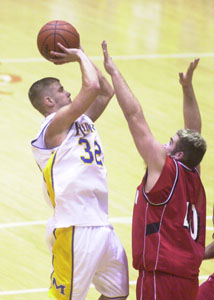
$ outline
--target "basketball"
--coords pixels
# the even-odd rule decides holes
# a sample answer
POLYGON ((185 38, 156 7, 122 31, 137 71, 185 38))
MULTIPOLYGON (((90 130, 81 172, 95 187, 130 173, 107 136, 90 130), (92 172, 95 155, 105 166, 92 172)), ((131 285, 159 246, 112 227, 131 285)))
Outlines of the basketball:
POLYGON ((63 51, 58 47, 57 43, 60 42, 64 47, 69 48, 78 48, 80 44, 80 39, 79 34, 75 27, 67 22, 58 20, 54 20, 47 23, 41 28, 38 34, 37 39, 37 44, 39 51, 43 57, 47 59, 48 60, 51 58, 50 51, 61 52, 63 51))

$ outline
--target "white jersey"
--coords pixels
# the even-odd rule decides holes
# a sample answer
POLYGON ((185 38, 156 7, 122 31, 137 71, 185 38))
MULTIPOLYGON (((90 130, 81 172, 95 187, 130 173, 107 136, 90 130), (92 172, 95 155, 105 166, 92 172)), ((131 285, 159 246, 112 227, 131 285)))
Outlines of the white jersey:
POLYGON ((55 115, 55 112, 46 118, 42 124, 40 131, 36 139, 31 142, 34 156, 37 163, 42 171, 46 190, 54 210, 54 215, 51 221, 53 228, 59 228, 73 226, 102 226, 109 225, 108 218, 108 190, 106 176, 106 170, 104 166, 104 156, 101 141, 92 121, 85 114, 78 118, 72 125, 65 139, 60 146, 52 149, 47 149, 44 141, 45 131, 55 115))

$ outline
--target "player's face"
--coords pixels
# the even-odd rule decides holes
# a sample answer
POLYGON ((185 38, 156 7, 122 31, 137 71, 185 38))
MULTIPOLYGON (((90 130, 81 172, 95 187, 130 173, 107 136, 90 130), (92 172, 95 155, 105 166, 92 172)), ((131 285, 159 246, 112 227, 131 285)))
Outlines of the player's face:
POLYGON ((55 82, 51 87, 51 96, 52 98, 55 102, 57 109, 61 108, 62 107, 71 103, 70 93, 65 90, 64 89, 60 82, 55 82))
POLYGON ((164 148, 167 154, 167 155, 171 155, 174 154, 174 151, 177 143, 179 139, 178 135, 176 134, 175 136, 170 138, 169 142, 163 145, 164 148))

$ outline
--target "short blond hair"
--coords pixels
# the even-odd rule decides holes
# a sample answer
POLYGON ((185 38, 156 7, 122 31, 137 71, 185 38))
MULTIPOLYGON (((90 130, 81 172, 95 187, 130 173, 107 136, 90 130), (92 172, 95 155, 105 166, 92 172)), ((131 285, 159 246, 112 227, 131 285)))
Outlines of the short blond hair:
POLYGON ((30 98, 31 103, 40 113, 44 115, 46 111, 44 106, 43 99, 44 94, 48 87, 52 85, 53 83, 58 82, 59 82, 59 79, 52 77, 45 77, 47 78, 43 78, 33 83, 29 90, 28 94, 29 100, 30 98))
POLYGON ((201 135, 201 134, 196 131, 189 129, 181 129, 176 132, 177 136, 178 135, 179 139, 177 143, 173 152, 174 154, 177 152, 181 152, 181 150, 184 154, 183 158, 181 160, 187 167, 192 168, 193 168, 199 165, 207 149, 207 145, 205 140, 204 139, 201 135))

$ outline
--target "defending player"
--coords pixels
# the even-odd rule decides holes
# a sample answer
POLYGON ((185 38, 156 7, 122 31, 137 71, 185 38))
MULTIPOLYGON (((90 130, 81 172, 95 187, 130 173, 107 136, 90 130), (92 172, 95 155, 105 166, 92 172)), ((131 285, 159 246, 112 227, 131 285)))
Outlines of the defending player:
POLYGON ((198 63, 198 59, 191 63, 185 75, 179 73, 184 95, 184 111, 185 129, 177 131, 167 144, 163 146, 154 138, 144 116, 141 106, 110 57, 107 50, 107 43, 103 42, 104 65, 106 70, 111 76, 116 96, 125 117, 139 153, 147 165, 147 171, 141 183, 137 189, 133 215, 132 237, 133 265, 139 272, 137 284, 137 300, 195 300, 198 292, 198 279, 199 267, 203 258, 205 241, 206 207, 206 201, 204 189, 198 172, 196 168, 202 159, 206 150, 206 143, 199 133, 193 129, 200 131, 201 123, 200 116, 192 85, 192 74, 198 63))
POLYGON ((104 156, 101 141, 93 122, 99 117, 114 94, 111 86, 101 72, 89 59, 81 49, 68 49, 59 45, 64 53, 52 53, 56 58, 52 60, 55 64, 74 62, 79 62, 82 78, 82 86, 77 96, 71 102, 70 93, 65 91, 59 80, 55 78, 44 78, 34 83, 29 90, 29 97, 32 104, 45 118, 37 137, 32 143, 33 154, 37 163, 42 171, 49 200, 54 208, 54 216, 48 221, 47 233, 53 256, 53 272, 51 276, 51 287, 50 292, 56 299, 71 300, 82 300, 86 297, 90 284, 93 283, 101 295, 100 299, 114 298, 119 299, 126 299, 128 292, 128 265, 125 252, 121 244, 108 220, 108 191, 106 179, 106 170, 104 166, 104 156))

